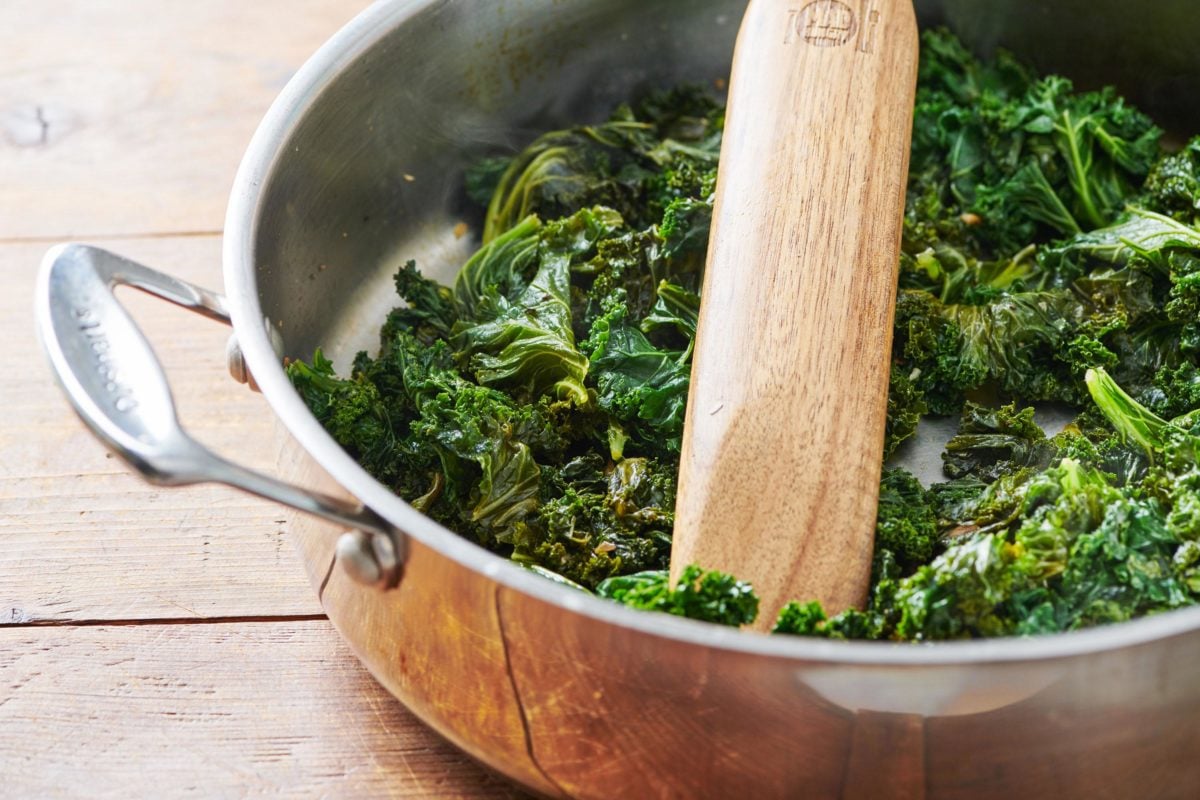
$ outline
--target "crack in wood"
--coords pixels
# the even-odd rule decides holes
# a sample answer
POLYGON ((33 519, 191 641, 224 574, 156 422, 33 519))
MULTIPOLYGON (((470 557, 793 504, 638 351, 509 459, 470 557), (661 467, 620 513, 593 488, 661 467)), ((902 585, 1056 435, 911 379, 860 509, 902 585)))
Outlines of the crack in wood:
POLYGON ((336 551, 331 558, 327 569, 317 591, 317 598, 319 603, 323 604, 323 595, 332 576, 337 562, 336 551))
POLYGON ((38 105, 35 110, 35 121, 40 126, 38 146, 44 146, 48 141, 48 136, 50 125, 49 121, 45 117, 43 106, 38 105))
POLYGON ((494 596, 495 611, 502 649, 504 656, 506 672, 513 694, 523 732, 526 751, 531 763, 546 780, 557 789, 562 797, 572 800, 574 796, 558 783, 541 765, 535 753, 532 734, 525 708, 513 669, 510 653, 510 646, 506 632, 501 606, 501 594, 504 588, 497 585, 494 596))

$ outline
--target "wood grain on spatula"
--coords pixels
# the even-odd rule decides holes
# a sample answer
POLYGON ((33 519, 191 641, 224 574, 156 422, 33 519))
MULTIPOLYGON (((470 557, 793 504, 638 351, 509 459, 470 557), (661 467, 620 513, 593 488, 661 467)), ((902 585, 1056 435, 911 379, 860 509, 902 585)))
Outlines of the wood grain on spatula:
POLYGON ((672 561, 673 578, 688 564, 727 571, 753 583, 762 601, 757 629, 769 629, 781 605, 792 599, 822 601, 831 614, 863 603, 868 585, 883 444, 898 260, 917 65, 917 30, 910 0, 751 0, 736 45, 683 444, 672 561))

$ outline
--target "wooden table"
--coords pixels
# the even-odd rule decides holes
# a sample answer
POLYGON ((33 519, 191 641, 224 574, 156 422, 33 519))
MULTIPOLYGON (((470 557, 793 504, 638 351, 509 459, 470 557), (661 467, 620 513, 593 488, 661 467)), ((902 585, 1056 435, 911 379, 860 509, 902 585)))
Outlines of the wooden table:
MULTIPOLYGON (((155 489, 135 478, 84 431, 53 384, 34 336, 31 305, 36 268, 47 246, 68 239, 98 243, 195 283, 221 288, 220 236, 227 196, 241 153, 268 105, 301 62, 365 4, 364 0, 121 0, 5 0, 0 7, 0 327, 5 369, 0 384, 0 608, 0 795, 9 797, 110 796, 296 796, 509 797, 517 794, 429 732, 362 669, 327 621, 288 542, 278 507, 223 488, 155 489)), ((248 465, 269 470, 270 412, 262 398, 229 379, 224 366, 225 329, 159 302, 131 296, 130 304, 172 378, 181 418, 198 439, 248 465)))

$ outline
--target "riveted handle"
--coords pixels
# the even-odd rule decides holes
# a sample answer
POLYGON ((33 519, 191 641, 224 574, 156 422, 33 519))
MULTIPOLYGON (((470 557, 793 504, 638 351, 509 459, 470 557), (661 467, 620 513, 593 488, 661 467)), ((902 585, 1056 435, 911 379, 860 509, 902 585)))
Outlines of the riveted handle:
POLYGON ((394 554, 390 563, 384 563, 375 583, 394 586, 399 574, 400 534, 371 509, 294 486, 227 460, 195 441, 180 425, 165 373, 146 338, 116 298, 113 289, 120 284, 136 288, 228 325, 231 319, 223 297, 99 248, 74 243, 53 247, 43 259, 35 300, 38 334, 54 374, 80 418, 104 444, 150 482, 162 485, 184 485, 208 482, 225 484, 385 539, 388 544, 373 549, 394 554))

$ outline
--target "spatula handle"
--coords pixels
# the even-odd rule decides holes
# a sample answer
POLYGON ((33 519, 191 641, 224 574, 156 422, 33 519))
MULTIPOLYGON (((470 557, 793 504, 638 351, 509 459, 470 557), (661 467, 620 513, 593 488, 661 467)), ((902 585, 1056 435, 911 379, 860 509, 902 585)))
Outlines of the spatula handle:
POLYGON ((683 446, 672 569, 676 576, 689 562, 752 578, 762 601, 759 627, 769 627, 781 605, 791 599, 820 599, 831 613, 862 604, 868 584, 884 431, 899 248, 915 86, 917 36, 912 0, 751 0, 737 40, 683 446))

